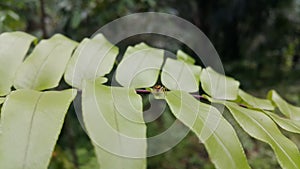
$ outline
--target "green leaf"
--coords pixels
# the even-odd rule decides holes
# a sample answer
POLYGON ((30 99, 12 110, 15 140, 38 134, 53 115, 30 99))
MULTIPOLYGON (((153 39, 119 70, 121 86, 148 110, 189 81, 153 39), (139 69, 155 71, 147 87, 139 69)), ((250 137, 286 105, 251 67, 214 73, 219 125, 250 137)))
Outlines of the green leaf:
POLYGON ((2 104, 5 100, 5 98, 0 97, 0 104, 2 104))
POLYGON ((300 120, 300 107, 297 107, 290 104, 285 101, 275 90, 270 90, 268 94, 268 98, 275 103, 275 104, 284 115, 289 118, 295 120, 300 120))
POLYGON ((254 110, 247 109, 240 106, 234 103, 226 102, 225 104, 241 127, 251 136, 257 139, 269 144, 273 149, 280 164, 283 169, 300 169, 300 154, 296 145, 290 140, 283 135, 277 127, 275 123, 266 115, 262 112, 254 110))
POLYGON ((266 111, 263 112, 265 113, 271 117, 280 127, 286 130, 291 132, 300 134, 300 121, 290 119, 282 117, 281 117, 278 115, 272 112, 266 111))
POLYGON ((216 99, 229 100, 234 100, 237 98, 239 86, 240 83, 234 79, 229 77, 227 77, 215 71, 212 68, 208 67, 205 69, 203 69, 200 77, 201 85, 204 91, 211 96, 216 99))
POLYGON ((167 59, 162 71, 161 78, 162 84, 167 88, 171 90, 181 90, 189 92, 197 92, 199 89, 199 79, 201 71, 201 67, 188 64, 184 62, 167 58, 167 59))
POLYGON ((192 57, 180 50, 178 50, 177 53, 177 59, 184 62, 188 64, 194 64, 195 62, 195 61, 192 57))
MULTIPOLYGON (((2 131, 1 122, 1 118, 0 121, 0 144, 1 142, 1 137, 2 131)), ((5 98, 0 97, 0 106, 5 100, 5 98)), ((1 110, 0 113, 1 115, 1 110)))
POLYGON ((86 129, 95 147, 96 152, 101 169, 142 169, 146 168, 146 126, 143 119, 142 102, 141 97, 135 93, 135 89, 131 89, 116 87, 108 87, 103 85, 95 84, 91 81, 87 81, 83 89, 82 103, 83 107, 83 118, 86 129))
POLYGON ((95 79, 95 83, 100 85, 101 84, 105 83, 109 80, 105 77, 99 77, 95 79))
POLYGON ((212 161, 218 169, 250 169, 250 166, 249 166, 240 142, 233 128, 223 117, 217 109, 209 105, 200 102, 187 93, 183 91, 171 91, 166 94, 166 100, 171 109, 172 113, 195 133, 204 144, 212 161))
POLYGON ((46 169, 48 165, 57 139, 63 124, 64 118, 70 104, 74 97, 75 90, 67 90, 58 92, 56 91, 40 92, 26 89, 23 89, 12 92, 8 97, 2 108, 1 120, 2 130, 0 146, 0 168, 11 169, 46 169))
POLYGON ((30 45, 35 38, 35 37, 26 33, 20 32, 11 32, 9 33, 4 33, 0 35, 0 64, 1 62, 0 71, 0 78, 1 76, 0 85, 0 96, 2 96, 7 95, 10 91, 13 84, 14 78, 18 68, 22 62, 30 46, 30 45))
POLYGON ((109 73, 112 70, 116 57, 118 54, 119 49, 108 41, 102 34, 98 34, 92 39, 85 39, 81 42, 76 50, 73 55, 68 64, 66 72, 64 77, 67 83, 72 86, 81 89, 82 87, 82 82, 85 80, 94 80, 109 73))
POLYGON ((275 109, 270 100, 258 98, 251 95, 247 93, 240 89, 239 91, 239 95, 242 99, 247 105, 252 107, 253 108, 261 109, 266 110, 273 110, 275 109))
POLYGON ((77 42, 71 40, 62 35, 58 34, 47 40, 43 40, 38 44, 30 55, 26 59, 23 63, 18 70, 14 84, 17 89, 27 89, 42 90, 52 88, 58 86, 60 80, 65 70, 67 64, 75 47, 77 46, 77 42))
POLYGON ((121 85, 126 87, 141 88, 151 87, 155 85, 163 62, 164 51, 160 49, 152 48, 143 43, 142 43, 132 47, 128 47, 128 48, 122 60, 117 68, 116 73, 116 79, 121 85))

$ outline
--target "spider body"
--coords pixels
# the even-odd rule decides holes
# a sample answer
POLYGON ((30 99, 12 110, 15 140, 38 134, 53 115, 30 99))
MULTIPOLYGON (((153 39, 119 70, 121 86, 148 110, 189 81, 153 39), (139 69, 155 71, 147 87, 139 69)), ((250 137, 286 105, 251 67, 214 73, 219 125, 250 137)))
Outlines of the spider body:
POLYGON ((160 85, 155 85, 153 88, 154 92, 159 93, 165 93, 166 89, 164 86, 160 85))
POLYGON ((155 98, 158 99, 164 99, 166 94, 166 88, 164 86, 160 85, 155 85, 154 87, 153 85, 152 91, 151 91, 155 98))

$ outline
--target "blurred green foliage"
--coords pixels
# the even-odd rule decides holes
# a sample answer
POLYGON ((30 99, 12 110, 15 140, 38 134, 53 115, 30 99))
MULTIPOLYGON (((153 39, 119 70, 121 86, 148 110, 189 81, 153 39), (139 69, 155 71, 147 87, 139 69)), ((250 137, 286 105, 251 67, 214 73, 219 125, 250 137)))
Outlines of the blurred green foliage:
POLYGON ((258 88, 268 85, 275 85, 279 82, 286 81, 293 81, 298 78, 300 68, 299 64, 300 60, 299 52, 300 20, 300 0, 287 0, 283 1, 277 0, 254 1, 238 0, 221 0, 217 1, 201 0, 191 0, 187 1, 169 0, 160 1, 150 0, 55 0, 51 1, 39 0, 26 0, 22 1, 12 0, 2 0, 0 3, 0 31, 23 30, 34 34, 40 37, 44 36, 48 37, 55 33, 60 32, 76 40, 80 40, 84 37, 91 35, 102 26, 117 18, 133 13, 150 11, 170 13, 185 18, 200 28, 210 39, 219 53, 224 64, 226 71, 233 75, 238 79, 242 80, 245 88, 258 88), (41 3, 44 7, 44 15, 42 14, 41 3))
MULTIPOLYGON (((245 0, 220 0, 216 1, 206 0, 190 0, 186 1, 172 0, 157 1, 153 0, 54 0, 50 1, 42 0, 0 0, 0 32, 19 30, 25 31, 44 39, 56 33, 62 33, 78 41, 93 34, 97 29, 115 19, 132 13, 149 11, 162 12, 176 15, 186 19, 201 29, 210 39, 219 53, 226 72, 237 79, 241 81, 242 87, 257 96, 264 96, 269 88, 274 88, 283 93, 286 98, 296 105, 300 105, 300 0, 266 0, 262 1, 256 0, 249 1, 245 0)), ((73 110, 70 109, 51 162, 50 169, 60 168, 65 169, 83 169, 98 168, 92 145, 80 125, 73 110)), ((148 165, 150 169, 194 169, 198 168, 209 169, 214 168, 207 156, 203 145, 199 144, 196 137, 191 133, 180 144, 168 152, 148 159, 148 165)), ((246 150, 249 161, 253 168, 270 169, 279 168, 273 153, 269 147, 262 143, 254 140, 247 135, 231 119, 231 123, 238 130, 238 134, 246 150)), ((159 131, 163 131, 173 121, 167 109, 163 116, 148 125, 148 135, 154 135, 159 131)), ((298 136, 288 134, 299 146, 300 142, 298 136)), ((176 45, 182 47, 190 55, 195 56, 193 52, 181 45, 176 45)), ((135 38, 135 42, 144 41, 147 36, 135 38)))

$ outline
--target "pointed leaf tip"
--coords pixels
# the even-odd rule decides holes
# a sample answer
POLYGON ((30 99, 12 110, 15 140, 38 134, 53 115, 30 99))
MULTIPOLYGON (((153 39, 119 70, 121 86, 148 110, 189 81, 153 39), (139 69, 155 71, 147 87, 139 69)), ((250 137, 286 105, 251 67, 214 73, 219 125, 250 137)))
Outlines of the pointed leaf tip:
POLYGON ((270 90, 268 94, 268 99, 269 99, 278 107, 281 112, 282 113, 287 117, 291 119, 300 121, 300 107, 296 107, 296 106, 290 104, 281 97, 275 90, 270 90))
POLYGON ((258 98, 251 95, 247 93, 240 89, 239 90, 239 95, 245 103, 253 108, 255 108, 265 110, 271 110, 271 111, 275 109, 270 100, 258 98))
POLYGON ((202 87, 204 91, 212 97, 216 99, 229 100, 234 100, 236 99, 238 95, 238 91, 240 83, 234 79, 230 77, 225 76, 215 71, 212 68, 208 67, 207 68, 202 70, 200 78, 201 84, 202 87))

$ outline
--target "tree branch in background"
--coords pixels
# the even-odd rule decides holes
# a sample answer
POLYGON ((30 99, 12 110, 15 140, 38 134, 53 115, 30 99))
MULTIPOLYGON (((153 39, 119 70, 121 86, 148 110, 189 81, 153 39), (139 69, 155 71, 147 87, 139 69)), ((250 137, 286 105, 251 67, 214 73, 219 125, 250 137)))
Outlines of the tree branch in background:
POLYGON ((48 36, 47 30, 46 27, 46 23, 45 18, 46 20, 45 5, 44 0, 40 0, 39 3, 40 1, 40 24, 43 36, 43 38, 47 38, 48 36))

